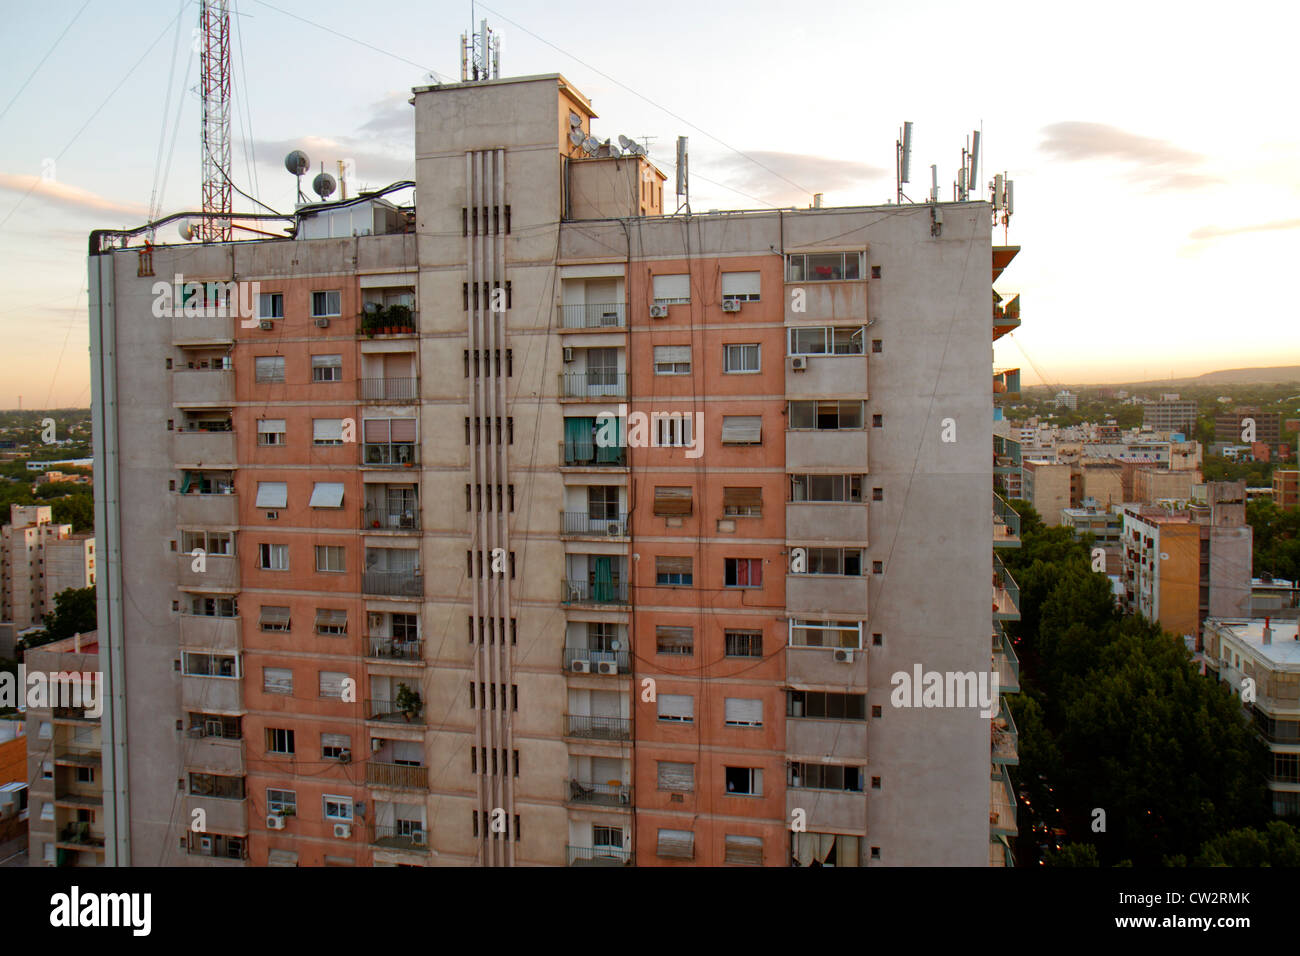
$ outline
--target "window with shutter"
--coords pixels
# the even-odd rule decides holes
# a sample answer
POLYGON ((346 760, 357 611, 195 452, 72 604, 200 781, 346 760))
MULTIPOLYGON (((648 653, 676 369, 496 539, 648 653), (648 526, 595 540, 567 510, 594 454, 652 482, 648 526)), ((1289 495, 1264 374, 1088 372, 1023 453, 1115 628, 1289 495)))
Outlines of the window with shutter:
POLYGON ((261 630, 274 632, 290 630, 290 608, 286 606, 261 606, 259 616, 259 625, 261 630))
POLYGON ((663 654, 687 656, 693 655, 693 628, 689 627, 660 625, 656 627, 656 653, 663 654))
POLYGON ((309 502, 309 508, 341 508, 343 503, 344 489, 344 483, 322 482, 315 482, 309 502))
POLYGON ((671 791, 690 792, 694 790, 694 764, 664 761, 658 761, 657 768, 658 789, 671 791))
POLYGON ((658 829, 657 854, 662 857, 685 859, 694 859, 694 834, 690 831, 658 829))
POLYGON ((761 416, 724 416, 722 428, 722 443, 734 445, 757 445, 762 443, 761 436, 761 416))
POLYGON ((315 628, 318 634, 334 636, 347 634, 347 611, 342 609, 323 609, 316 609, 315 628))
POLYGON ((761 838, 729 834, 725 834, 725 851, 724 862, 738 864, 761 865, 763 860, 763 842, 761 838))
POLYGON ((658 712, 658 719, 666 721, 692 722, 694 714, 694 696, 685 695, 659 694, 657 698, 658 712))
POLYGON ((313 419, 313 445, 335 445, 342 444, 343 438, 343 423, 341 419, 313 419))
POLYGON ((287 482, 258 482, 257 486, 256 507, 261 508, 282 508, 287 507, 287 482))
POLYGON ((344 672, 319 671, 319 695, 323 698, 341 698, 348 675, 344 672))
POLYGON ((762 489, 758 487, 724 487, 723 500, 723 511, 725 516, 761 516, 762 510, 762 489))
POLYGON ((654 493, 653 514, 661 516, 685 516, 693 513, 693 507, 692 488, 688 486, 656 486, 654 493))
POLYGON ((661 556, 656 556, 656 584, 662 586, 690 586, 693 582, 693 559, 688 556, 661 556))
POLYGON ((653 276, 653 293, 655 304, 681 304, 690 302, 690 276, 686 274, 673 274, 653 276))
POLYGON ((691 369, 691 346, 686 344, 681 346, 655 346, 653 352, 655 373, 659 375, 682 375, 689 374, 691 369))
POLYGON ((761 276, 758 271, 752 272, 723 272, 721 276, 722 282, 722 298, 746 301, 760 301, 761 276))
POLYGON ((725 698, 725 723, 729 725, 762 727, 763 719, 762 699, 735 698, 725 698))

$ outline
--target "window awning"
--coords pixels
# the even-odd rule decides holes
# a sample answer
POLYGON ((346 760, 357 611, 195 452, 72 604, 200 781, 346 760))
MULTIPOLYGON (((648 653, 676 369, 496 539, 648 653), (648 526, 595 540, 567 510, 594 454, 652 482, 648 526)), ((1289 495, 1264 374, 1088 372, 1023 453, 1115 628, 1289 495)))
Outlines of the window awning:
POLYGON ((338 508, 342 507, 344 492, 344 484, 340 482, 315 482, 309 504, 310 508, 338 508))
POLYGON ((256 507, 261 508, 282 508, 287 507, 287 482, 258 482, 257 488, 256 507))
POLYGON ((762 500, 762 487, 724 487, 723 504, 724 508, 761 508, 762 500))
POLYGON ((342 609, 328 609, 318 608, 316 612, 315 623, 316 627, 346 627, 347 621, 347 611, 342 609))
POLYGON ((257 433, 262 434, 283 433, 286 429, 286 420, 268 419, 259 419, 257 423, 257 433))
POLYGON ((264 606, 260 607, 259 625, 264 626, 270 625, 275 626, 287 626, 290 621, 290 608, 286 606, 264 606))
POLYGON ((725 444, 761 444, 761 416, 723 416, 722 441, 725 444))
POLYGON ((688 486, 656 486, 654 492, 653 513, 662 516, 670 516, 691 515, 693 510, 692 489, 688 486))

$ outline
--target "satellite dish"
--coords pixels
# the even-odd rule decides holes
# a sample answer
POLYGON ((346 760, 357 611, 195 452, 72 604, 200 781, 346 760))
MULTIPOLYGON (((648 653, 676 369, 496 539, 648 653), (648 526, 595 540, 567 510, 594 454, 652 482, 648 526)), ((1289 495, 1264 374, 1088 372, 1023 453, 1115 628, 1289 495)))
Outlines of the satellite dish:
POLYGON ((624 135, 620 134, 617 139, 624 150, 632 151, 635 144, 634 142, 624 135))
POLYGON ((593 136, 588 136, 581 145, 583 150, 590 155, 594 154, 600 145, 599 141, 593 136))
POLYGON ((628 150, 634 155, 639 156, 643 156, 647 154, 646 147, 641 144, 636 143, 632 143, 628 150))
POLYGON ((571 127, 576 128, 581 127, 581 117, 576 113, 571 111, 569 115, 569 122, 571 127))
POLYGON ((181 238, 186 241, 191 241, 195 236, 193 225, 188 219, 182 219, 178 224, 178 232, 181 238))
POLYGON ((296 176, 301 176, 309 169, 310 161, 306 153, 300 150, 294 150, 287 155, 284 160, 286 169, 292 174, 296 176))
POLYGON ((609 144, 606 148, 607 148, 609 156, 616 158, 620 157, 622 154, 622 150, 618 147, 609 144))
POLYGON ((312 188, 323 200, 328 198, 335 190, 336 186, 336 182, 333 176, 322 171, 313 179, 312 188))
POLYGON ((582 146, 585 140, 585 137, 581 129, 575 129, 570 130, 569 137, 572 144, 576 146, 582 146))

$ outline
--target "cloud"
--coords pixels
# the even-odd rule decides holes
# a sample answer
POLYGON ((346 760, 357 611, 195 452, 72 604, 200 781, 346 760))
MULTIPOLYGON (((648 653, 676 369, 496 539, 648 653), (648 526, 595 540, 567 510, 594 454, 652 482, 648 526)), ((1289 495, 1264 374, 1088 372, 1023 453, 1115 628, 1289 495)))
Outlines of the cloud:
POLYGON ((324 163, 325 171, 337 177, 337 161, 351 161, 354 165, 354 181, 349 188, 349 195, 354 195, 358 187, 378 188, 411 177, 414 172, 412 151, 399 152, 376 148, 374 142, 353 137, 329 138, 309 136, 290 140, 256 140, 255 147, 259 158, 270 157, 265 161, 283 170, 283 157, 295 149, 302 149, 311 160, 311 168, 305 176, 304 191, 324 163))
POLYGON ((371 107, 371 118, 359 127, 360 132, 370 134, 386 142, 392 142, 408 145, 413 142, 414 132, 414 109, 409 102, 412 94, 408 91, 391 91, 371 107))
POLYGON ((30 193, 30 199, 39 199, 71 210, 85 212, 113 212, 133 216, 143 216, 148 212, 145 204, 109 199, 84 189, 54 180, 47 180, 37 176, 0 173, 0 189, 23 196, 30 193))
POLYGON ((886 177, 886 170, 859 161, 777 151, 750 151, 747 155, 758 163, 734 153, 704 158, 692 164, 692 170, 748 194, 781 206, 807 204, 811 194, 791 184, 796 183, 812 192, 841 193, 861 188, 864 184, 886 177))
POLYGON ((1043 128, 1044 139, 1038 147, 1044 152, 1066 162, 1109 160, 1129 164, 1131 181, 1149 184, 1152 190, 1193 190, 1223 183, 1222 178, 1200 171, 1206 160, 1204 155, 1177 146, 1167 141, 1135 134, 1110 125, 1072 121, 1052 124, 1043 128))
POLYGON ((1231 227, 1205 226, 1194 230, 1189 234, 1189 238, 1197 240, 1204 240, 1250 233, 1296 229, 1300 229, 1300 219, 1290 219, 1231 227))

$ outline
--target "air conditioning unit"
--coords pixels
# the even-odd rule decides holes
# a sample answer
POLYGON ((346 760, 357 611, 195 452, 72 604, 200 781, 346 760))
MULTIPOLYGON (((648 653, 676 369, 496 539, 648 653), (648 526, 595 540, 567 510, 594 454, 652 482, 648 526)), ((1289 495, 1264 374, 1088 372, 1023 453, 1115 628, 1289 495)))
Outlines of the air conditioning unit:
POLYGON ((346 764, 351 762, 351 753, 350 749, 342 749, 339 754, 338 758, 340 762, 346 764))
POLYGON ((610 312, 602 312, 600 319, 600 325, 604 327, 614 327, 619 325, 619 314, 615 311, 610 312))
POLYGON ((369 626, 372 632, 382 628, 383 622, 383 617, 382 613, 371 612, 368 617, 369 626))
POLYGON ((734 299, 724 299, 722 302, 722 311, 725 313, 737 313, 741 311, 741 304, 740 300, 734 299))
POLYGON ((187 733, 189 737, 198 739, 205 737, 205 729, 201 726, 195 726, 188 728, 187 733))
POLYGON ((316 327, 321 328, 327 328, 330 324, 330 320, 324 317, 315 319, 315 323, 316 327))
POLYGON ((333 834, 335 838, 342 839, 351 839, 351 825, 342 823, 336 823, 333 827, 333 834))
POLYGON ((607 532, 609 536, 617 536, 622 534, 621 522, 614 521, 608 525, 607 532))
POLYGON ((597 662, 597 673, 604 675, 617 675, 618 671, 618 667, 616 662, 606 661, 597 662))
POLYGON ((833 659, 835 662, 852 663, 854 658, 854 652, 850 649, 836 649, 833 653, 833 659))
POLYGON ((563 350, 563 360, 566 364, 574 362, 574 349, 570 347, 565 347, 563 350))
POLYGON ((372 738, 371 741, 372 752, 377 752, 383 748, 385 742, 380 738, 372 738))
POLYGON ((411 838, 413 845, 422 847, 427 845, 425 832, 421 830, 417 830, 411 832, 411 838))
POLYGON ((285 818, 277 814, 268 814, 266 818, 266 828, 273 830, 280 830, 285 828, 285 818))
POLYGON ((273 329, 273 322, 268 319, 259 320, 259 328, 265 331, 269 331, 273 329))
POLYGON ((802 371, 807 369, 807 357, 800 355, 798 356, 792 356, 790 360, 790 366, 793 371, 802 371))
POLYGON ((668 317, 668 306, 655 304, 650 306, 649 314, 652 319, 660 319, 668 317))
POLYGON ((583 659, 572 660, 570 667, 572 672, 577 673, 591 673, 591 661, 583 659))

